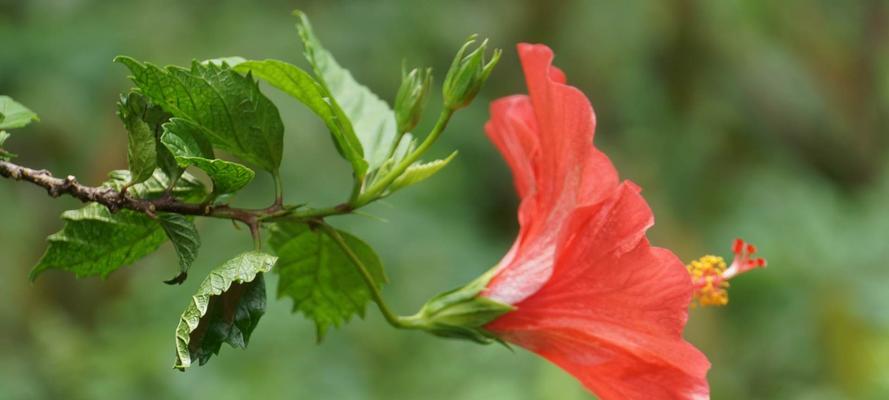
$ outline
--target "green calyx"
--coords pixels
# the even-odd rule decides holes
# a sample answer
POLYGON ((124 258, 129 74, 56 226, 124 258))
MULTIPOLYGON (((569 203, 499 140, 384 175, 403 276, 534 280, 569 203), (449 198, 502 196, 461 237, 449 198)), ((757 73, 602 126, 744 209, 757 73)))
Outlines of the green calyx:
POLYGON ((512 306, 498 302, 480 295, 494 274, 494 268, 477 279, 465 286, 439 294, 428 301, 417 314, 409 317, 402 317, 401 322, 408 328, 422 330, 440 337, 462 339, 482 344, 489 344, 493 342, 505 343, 495 335, 483 327, 506 313, 516 309, 512 306))

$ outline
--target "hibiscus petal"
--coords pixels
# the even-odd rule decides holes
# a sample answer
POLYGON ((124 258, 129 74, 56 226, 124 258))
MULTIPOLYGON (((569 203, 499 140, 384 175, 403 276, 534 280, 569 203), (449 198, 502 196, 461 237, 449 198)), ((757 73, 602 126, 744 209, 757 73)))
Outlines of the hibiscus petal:
POLYGON ((499 270, 489 285, 485 295, 501 302, 513 304, 533 293, 548 280, 551 274, 557 238, 563 224, 574 208, 594 203, 618 184, 617 172, 607 156, 592 146, 595 124, 595 117, 591 105, 581 91, 564 84, 566 75, 552 65, 553 53, 546 46, 521 44, 518 48, 527 80, 530 96, 511 96, 494 102, 491 107, 491 119, 486 125, 486 132, 501 152, 512 170, 517 190, 522 200, 519 212, 520 233, 512 249, 498 265, 499 270))
POLYGON ((691 294, 691 282, 681 262, 668 250, 650 247, 644 231, 652 224, 651 211, 634 184, 628 182, 613 191, 611 196, 594 205, 575 209, 561 234, 553 275, 536 293, 516 305, 517 310, 504 315, 485 327, 504 339, 537 353, 568 371, 602 399, 673 399, 706 398, 708 391, 706 376, 709 365, 706 357, 681 338, 691 294))
MULTIPOLYGON (((613 343, 596 336, 568 329, 557 329, 542 327, 537 330, 512 331, 501 336, 506 340, 531 350, 570 373, 601 400, 626 400, 709 399, 708 385, 702 373, 690 374, 673 364, 665 363, 655 357, 640 355, 626 349, 623 343, 613 343)), ((692 365, 706 365, 706 360, 690 343, 661 343, 662 349, 671 346, 670 352, 684 357, 684 361, 692 365)), ((621 332, 617 330, 613 333, 618 336, 621 332)))
POLYGON ((485 124, 485 130, 489 138, 497 147, 512 170, 515 184, 519 196, 523 198, 536 187, 534 156, 538 149, 538 134, 537 125, 529 98, 524 95, 515 95, 502 98, 495 101, 490 105, 491 119, 485 124))
POLYGON ((626 181, 607 199, 594 206, 578 208, 572 215, 562 234, 553 275, 546 285, 526 301, 517 305, 522 309, 568 310, 575 309, 596 320, 612 320, 642 330, 679 338, 687 319, 687 311, 692 295, 692 283, 682 262, 669 250, 651 247, 644 233, 654 222, 651 211, 636 185, 626 181))
POLYGON ((591 202, 596 199, 596 195, 618 184, 617 174, 607 157, 592 146, 595 131, 596 119, 592 106, 584 94, 576 88, 565 84, 565 75, 552 65, 553 51, 544 45, 519 44, 518 49, 525 75, 533 110, 539 127, 539 137, 540 155, 538 165, 537 185, 540 198, 539 207, 548 210, 558 209, 591 202))

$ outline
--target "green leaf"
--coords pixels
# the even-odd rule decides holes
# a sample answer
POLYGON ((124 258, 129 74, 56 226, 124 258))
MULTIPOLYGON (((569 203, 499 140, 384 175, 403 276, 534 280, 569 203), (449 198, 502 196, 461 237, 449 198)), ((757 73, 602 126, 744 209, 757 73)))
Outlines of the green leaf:
MULTIPOLYGON (((11 129, 24 127, 33 121, 39 121, 37 115, 22 105, 16 102, 7 96, 0 96, 0 145, 1 147, 10 136, 10 134, 2 129, 11 129)), ((0 148, 0 160, 8 161, 16 155, 0 148)))
POLYGON ((200 237, 192 218, 187 217, 179 214, 167 213, 158 214, 158 220, 167 237, 173 245, 176 251, 178 257, 180 269, 180 273, 186 273, 196 258, 201 244, 200 237))
POLYGON ((141 63, 129 57, 119 57, 115 60, 128 67, 133 75, 132 79, 144 94, 176 117, 186 119, 198 126, 213 145, 241 159, 254 164, 274 174, 278 171, 282 156, 283 142, 283 126, 277 109, 272 102, 261 93, 256 82, 249 76, 242 76, 225 65, 193 62, 190 70, 173 66, 160 68, 149 63, 141 63))
POLYGON ((21 104, 16 102, 7 96, 0 96, 0 115, 3 115, 0 119, 0 130, 7 129, 21 128, 26 126, 33 121, 40 121, 36 114, 21 104))
POLYGON ((252 251, 239 255, 209 273, 182 314, 176 332, 176 346, 177 360, 174 367, 183 371, 196 360, 203 366, 213 354, 218 354, 223 342, 237 348, 245 348, 254 329, 265 310, 266 298, 263 273, 268 271, 275 265, 277 258, 260 252, 252 251))
POLYGON ((301 19, 297 27, 305 48, 305 55, 312 67, 319 82, 325 87, 348 118, 362 146, 364 157, 371 171, 379 167, 385 161, 397 138, 395 114, 387 104, 367 88, 356 81, 349 71, 339 65, 332 55, 324 48, 314 34, 307 16, 298 10, 293 13, 301 19))
MULTIPOLYGON (((136 92, 131 92, 118 103, 118 114, 130 133, 128 150, 128 159, 132 160, 135 154, 142 154, 148 157, 152 152, 156 156, 152 159, 146 158, 146 162, 135 166, 130 160, 130 171, 143 172, 150 175, 148 171, 152 164, 160 169, 172 179, 179 177, 183 171, 176 162, 169 150, 159 142, 163 130, 161 126, 170 119, 171 115, 158 106, 149 101, 144 95, 136 92), (134 151, 133 134, 134 130, 143 135, 143 152, 134 151), (148 139, 143 132, 150 131, 151 143, 154 149, 148 147, 148 139)), ((136 182, 142 181, 137 178, 136 182)))
MULTIPOLYGON (((105 207, 96 203, 92 203, 80 209, 66 211, 61 215, 64 222, 64 229, 48 237, 49 245, 44 255, 29 275, 32 281, 45 271, 51 269, 59 269, 72 272, 79 278, 95 276, 106 277, 112 272, 123 266, 128 265, 153 252, 165 241, 165 235, 159 223, 145 215, 128 210, 121 210, 113 214, 105 207)), ((130 193, 143 198, 151 198, 162 195, 169 183, 165 175, 158 171, 152 178, 131 188, 130 193)), ((172 193, 186 199, 197 197, 203 192, 199 182, 192 177, 183 176, 172 193)), ((130 181, 130 175, 124 171, 115 171, 105 186, 118 189, 130 181)))
POLYGON ((129 170, 132 174, 133 184, 142 182, 150 178, 157 166, 157 155, 156 138, 153 128, 143 119, 147 106, 143 97, 137 93, 132 93, 125 97, 123 95, 118 103, 118 115, 124 124, 128 132, 128 140, 127 157, 129 170))
MULTIPOLYGON (((203 183, 197 178, 187 173, 183 173, 181 177, 176 181, 176 184, 171 193, 174 197, 186 202, 200 202, 206 197, 207 193, 203 183)), ((155 199, 164 195, 171 183, 171 179, 160 171, 156 171, 151 179, 133 186, 128 190, 128 194, 141 199, 155 199)), ((109 180, 102 185, 118 190, 120 190, 131 180, 131 174, 126 170, 116 170, 109 173, 109 180)))
POLYGON ((243 57, 237 56, 233 56, 229 57, 222 57, 210 59, 205 60, 200 63, 205 64, 214 64, 218 66, 224 66, 226 65, 232 68, 246 61, 243 57))
POLYGON ((444 159, 437 160, 427 163, 415 163, 411 165, 397 178, 393 182, 389 189, 390 193, 422 181, 430 177, 446 166, 452 160, 457 156, 458 152, 454 151, 451 155, 444 159))
MULTIPOLYGON (((315 321, 319 341, 323 338, 328 327, 332 325, 337 327, 346 322, 355 314, 363 317, 366 304, 371 300, 371 293, 356 268, 348 257, 334 241, 320 230, 313 230, 308 225, 299 223, 280 223, 273 226, 268 243, 280 258, 276 270, 279 275, 278 297, 289 297, 294 301, 293 308, 294 312, 298 311, 315 321)), ((366 244, 359 239, 347 233, 339 231, 348 245, 363 262, 373 277, 378 289, 386 280, 381 262, 375 252, 366 244)))
POLYGON ((161 138, 162 142, 173 155, 177 163, 182 167, 194 166, 206 172, 213 182, 213 194, 217 196, 236 192, 252 181, 255 175, 254 171, 240 164, 214 158, 212 149, 204 139, 200 129, 192 123, 178 118, 173 118, 170 122, 164 125, 164 132, 161 138))
POLYGON ((165 240, 164 234, 157 222, 142 214, 123 209, 113 215, 106 207, 92 202, 84 208, 66 211, 62 215, 65 225, 61 231, 48 237, 49 247, 29 276, 32 281, 47 269, 59 269, 75 273, 78 278, 94 276, 106 277, 112 272, 121 267, 132 263, 157 249, 165 240))
MULTIPOLYGON (((0 148, 0 160, 7 161, 16 156, 13 154, 8 152, 4 149, 0 148)), ((1 147, 10 136, 6 131, 0 130, 0 147, 1 147)))
POLYGON ((269 59, 260 61, 248 61, 238 64, 234 69, 243 73, 250 73, 300 101, 319 117, 325 124, 330 132, 335 144, 338 153, 351 163, 356 176, 363 176, 367 169, 367 163, 364 159, 361 144, 354 132, 348 118, 335 101, 331 101, 331 97, 326 88, 305 71, 291 64, 281 61, 269 59))

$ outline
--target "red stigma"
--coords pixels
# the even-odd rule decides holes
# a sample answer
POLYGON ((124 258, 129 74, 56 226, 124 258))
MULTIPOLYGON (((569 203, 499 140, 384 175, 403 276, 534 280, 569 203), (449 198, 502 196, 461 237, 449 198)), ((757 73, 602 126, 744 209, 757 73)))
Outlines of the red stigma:
POLYGON ((733 253, 736 254, 740 254, 742 251, 745 244, 745 243, 742 239, 738 238, 734 241, 733 249, 733 253))

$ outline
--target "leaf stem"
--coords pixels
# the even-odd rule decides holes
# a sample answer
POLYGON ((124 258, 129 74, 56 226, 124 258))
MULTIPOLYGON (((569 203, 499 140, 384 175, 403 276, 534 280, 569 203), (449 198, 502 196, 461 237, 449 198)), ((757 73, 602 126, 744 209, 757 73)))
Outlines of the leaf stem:
POLYGON ((319 225, 324 231, 343 251, 352 262, 362 277, 380 311, 388 323, 392 326, 399 329, 412 329, 416 327, 408 322, 406 317, 399 316, 392 311, 382 297, 380 290, 374 283, 373 278, 365 265, 335 228, 323 222, 319 225))
POLYGON ((361 193, 362 188, 367 175, 365 175, 360 177, 359 176, 355 176, 353 185, 349 200, 349 205, 355 202, 361 193))
POLYGON ((283 184, 280 176, 280 172, 277 171, 272 174, 275 186, 275 200, 272 206, 283 206, 283 184))
POLYGON ((253 240, 254 248, 255 251, 261 251, 262 243, 260 229, 260 225, 258 221, 253 222, 248 224, 251 236, 253 240))
POLYGON ((366 191, 350 202, 353 209, 359 208, 377 199, 392 183, 396 179, 403 174, 408 167, 419 159, 432 145, 438 138, 444 130, 455 111, 454 109, 446 107, 442 110, 436 123, 432 130, 427 136, 418 148, 404 159, 381 179, 377 181, 366 191))

